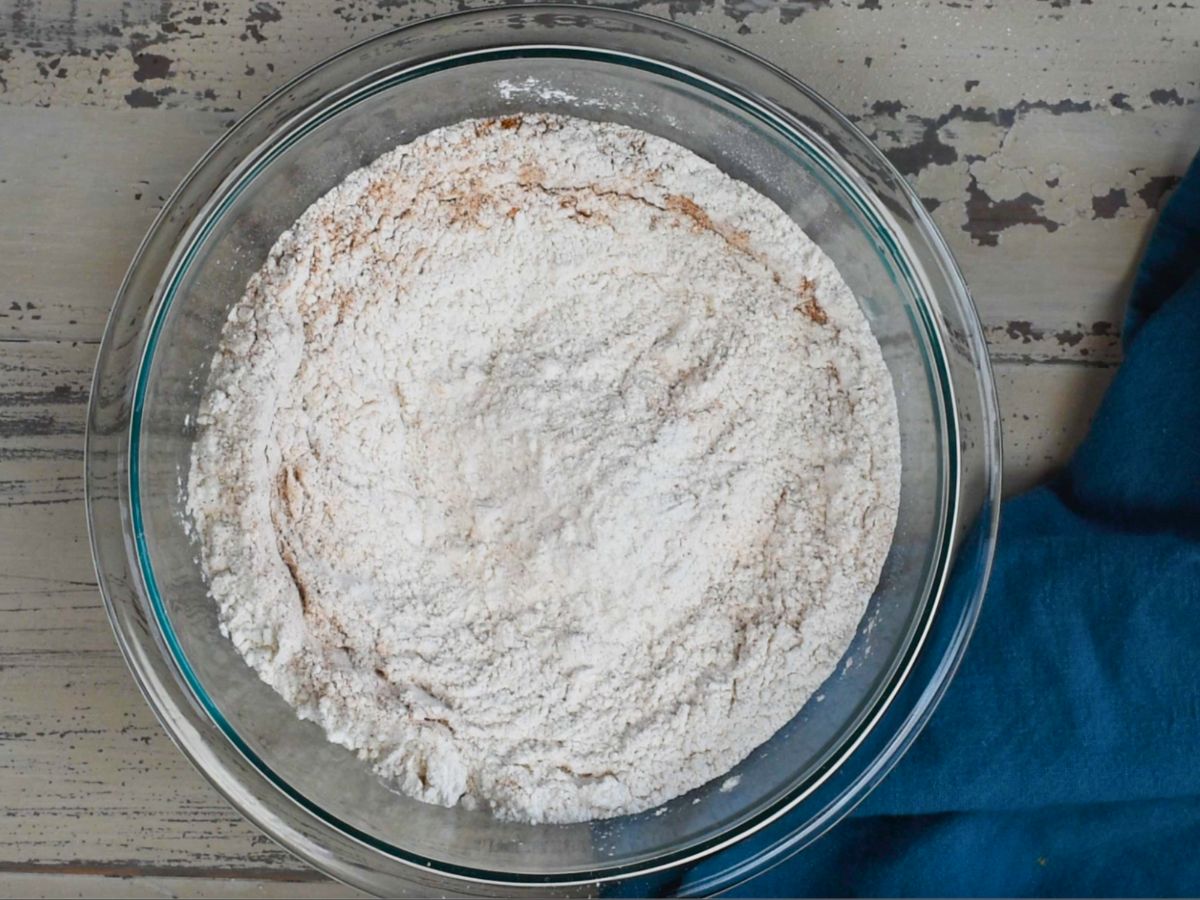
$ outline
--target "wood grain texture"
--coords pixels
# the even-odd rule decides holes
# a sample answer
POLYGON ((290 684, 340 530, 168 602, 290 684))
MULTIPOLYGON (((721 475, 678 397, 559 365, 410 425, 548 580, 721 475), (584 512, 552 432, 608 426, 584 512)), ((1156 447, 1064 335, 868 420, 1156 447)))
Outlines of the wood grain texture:
POLYGON ((279 897, 295 900, 353 900, 367 896, 351 888, 326 882, 305 882, 288 879, 260 880, 166 876, 147 874, 100 875, 49 872, 9 875, 0 882, 0 900, 37 897, 53 900, 110 900, 161 900, 165 898, 189 898, 193 900, 228 900, 234 898, 249 900, 274 900, 279 897))
MULTIPOLYGON (((241 820, 172 747, 139 696, 118 654, 94 586, 82 505, 82 438, 88 381, 107 311, 128 260, 167 194, 208 145, 265 93, 337 49, 396 24, 459 7, 457 0, 341 0, 336 4, 210 0, 0 0, 0 625, 0 895, 314 896, 332 889, 241 820)), ((1187 4, 1029 0, 995 3, 948 0, 767 0, 634 2, 620 3, 706 29, 768 57, 824 93, 880 144, 917 189, 946 235, 973 289, 992 349, 1004 417, 1008 488, 1026 487, 1061 462, 1082 432, 1120 357, 1119 321, 1129 277, 1156 210, 1194 152, 1200 130, 1200 11, 1187 4)))

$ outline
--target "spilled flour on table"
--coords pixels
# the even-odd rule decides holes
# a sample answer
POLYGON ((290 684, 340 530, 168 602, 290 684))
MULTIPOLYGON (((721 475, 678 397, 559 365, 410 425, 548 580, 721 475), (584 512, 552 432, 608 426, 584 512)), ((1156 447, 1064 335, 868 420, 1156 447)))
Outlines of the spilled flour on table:
POLYGON ((882 355, 853 297, 828 259, 777 206, 678 145, 622 126, 549 116, 470 121, 429 133, 359 170, 313 205, 278 241, 228 317, 207 384, 190 470, 188 506, 223 629, 259 675, 297 709, 406 793, 432 803, 482 807, 511 820, 567 822, 645 810, 724 774, 790 719, 833 671, 855 633, 888 551, 898 509, 899 451, 896 405, 882 355))

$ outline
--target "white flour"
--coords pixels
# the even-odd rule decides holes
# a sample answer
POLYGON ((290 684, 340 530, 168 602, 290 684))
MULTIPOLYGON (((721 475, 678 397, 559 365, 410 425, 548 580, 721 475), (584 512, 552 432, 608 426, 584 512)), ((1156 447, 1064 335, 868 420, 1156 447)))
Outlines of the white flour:
POLYGON ((894 530, 899 488, 898 425, 889 375, 855 300, 827 258, 779 208, 678 145, 623 127, 554 116, 466 122, 425 135, 357 172, 311 207, 280 240, 229 316, 209 380, 190 472, 188 505, 202 545, 202 562, 226 632, 256 671, 298 710, 405 792, 430 803, 482 806, 505 818, 572 822, 647 809, 723 774, 788 721, 836 668, 874 588, 894 530))

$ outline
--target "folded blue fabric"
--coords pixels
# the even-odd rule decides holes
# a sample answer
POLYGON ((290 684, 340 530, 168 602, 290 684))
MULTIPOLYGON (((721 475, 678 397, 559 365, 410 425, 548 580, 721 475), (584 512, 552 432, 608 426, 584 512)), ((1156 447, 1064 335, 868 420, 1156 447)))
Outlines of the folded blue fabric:
POLYGON ((877 895, 1200 895, 1200 505, 1200 158, 1196 159, 1161 215, 1137 275, 1123 334, 1126 357, 1082 445, 1065 471, 1048 484, 1004 504, 995 566, 980 620, 962 666, 930 723, 903 760, 855 814, 811 847, 730 893, 734 896, 877 895))

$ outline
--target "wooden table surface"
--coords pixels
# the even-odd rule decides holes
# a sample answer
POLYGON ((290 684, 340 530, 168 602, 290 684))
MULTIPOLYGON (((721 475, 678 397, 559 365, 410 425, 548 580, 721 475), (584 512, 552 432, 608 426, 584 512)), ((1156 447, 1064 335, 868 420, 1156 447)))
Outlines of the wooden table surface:
MULTIPOLYGON (((343 0, 329 4, 296 0, 0 0, 0 817, 0 896, 321 896, 337 890, 242 821, 171 746, 136 689, 115 646, 95 584, 84 522, 82 445, 89 377, 109 306, 130 257, 162 201, 205 148, 264 94, 331 53, 393 25, 456 8, 457 0, 343 0)), ((623 3, 716 33, 776 62, 823 93, 877 140, 925 199, 962 265, 986 325, 1004 413, 1007 492, 1029 485, 1062 460, 1079 436, 1120 358, 1119 323, 1131 271, 1156 210, 1200 143, 1200 9, 1186 3, 1118 0, 788 0, 643 2, 623 3)))

